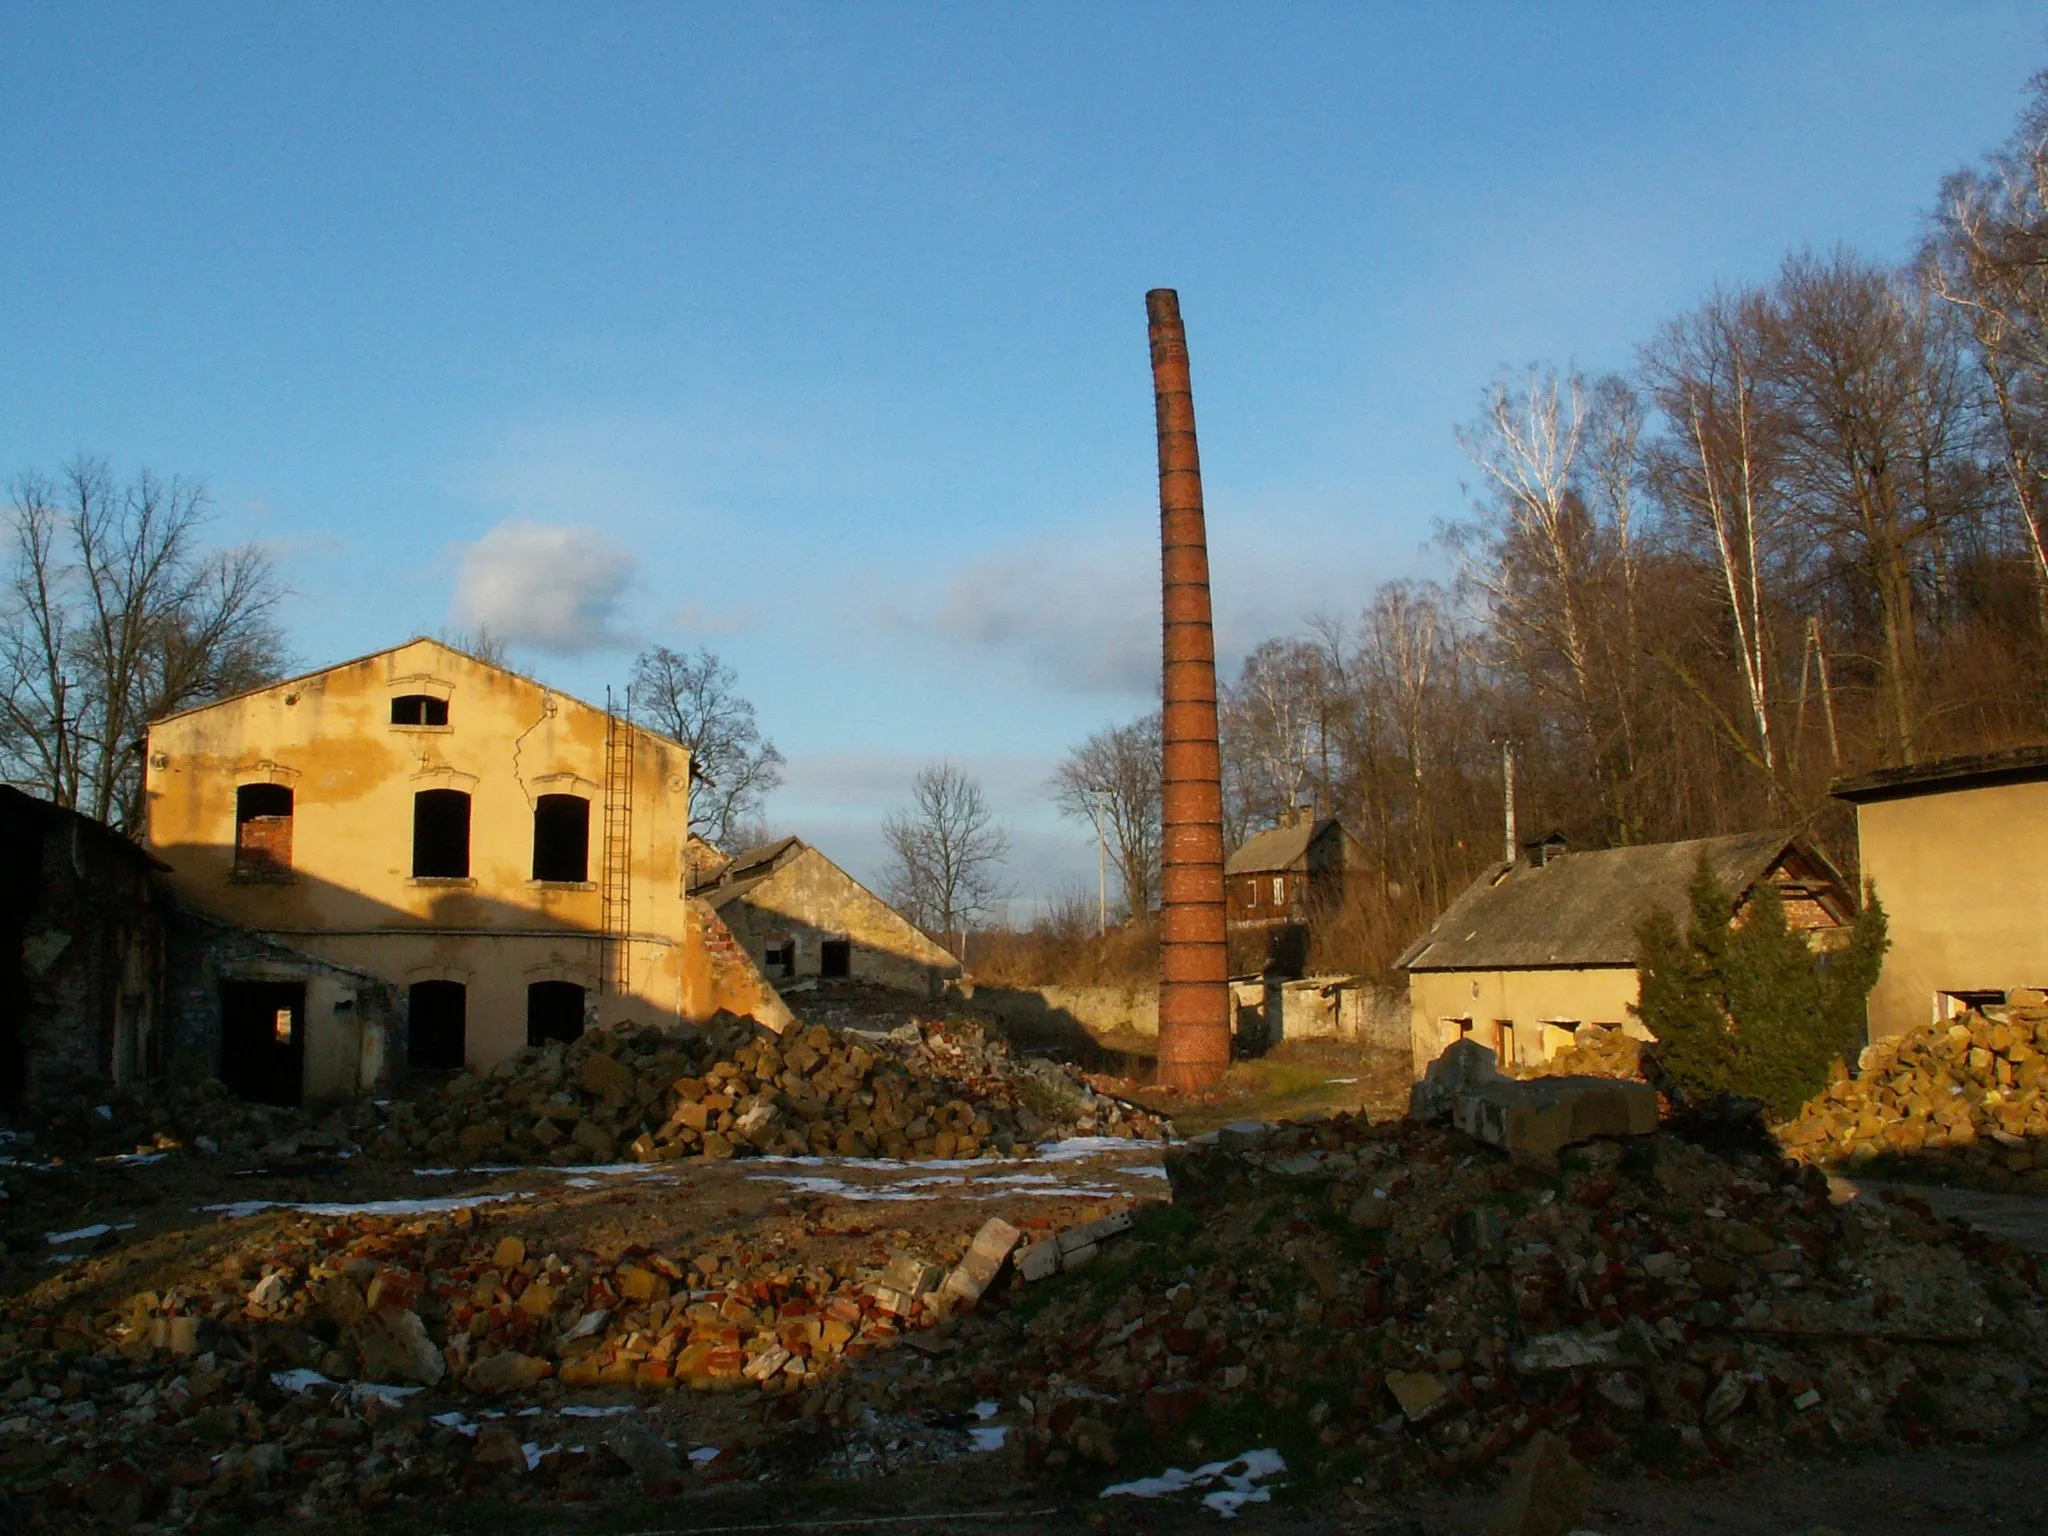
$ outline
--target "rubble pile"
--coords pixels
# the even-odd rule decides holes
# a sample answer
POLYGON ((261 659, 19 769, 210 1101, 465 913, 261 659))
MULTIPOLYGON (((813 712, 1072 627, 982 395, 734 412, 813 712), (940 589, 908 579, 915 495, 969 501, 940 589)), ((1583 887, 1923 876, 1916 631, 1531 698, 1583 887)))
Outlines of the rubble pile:
POLYGON ((2039 1430, 2048 1419, 2048 1280, 2032 1257, 1965 1229, 1938 1225, 1924 1207, 1834 1206, 1821 1175, 1772 1157, 1721 1157, 1664 1133, 1567 1149, 1555 1166, 1509 1161, 1451 1129, 1410 1121, 1381 1126, 1342 1116, 1292 1126, 1238 1126, 1168 1155, 1175 1205, 1142 1211, 1134 1228, 1070 1279, 1025 1290, 986 1358, 1031 1413, 1026 1452, 1038 1465, 1078 1467, 1278 1445, 1291 1465, 1387 1489, 1479 1473, 1547 1428, 1586 1462, 1698 1471, 1778 1448, 1925 1439, 1936 1434, 1999 1442, 2039 1430))
POLYGON ((1574 1034, 1572 1044, 1555 1053, 1546 1061, 1521 1068, 1519 1075, 1530 1077, 1543 1076, 1592 1076, 1644 1081, 1642 1058, 1646 1043, 1621 1029, 1581 1026, 1574 1034))
POLYGON ((1092 1092, 1063 1068, 1019 1060, 971 1026, 904 1028, 887 1035, 859 1035, 815 1025, 778 1036, 749 1020, 722 1014, 700 1030, 611 1029, 525 1051, 483 1076, 466 1073, 414 1101, 392 1104, 385 1129, 370 1145, 376 1155, 447 1162, 579 1164, 763 1154, 946 1159, 1018 1154, 1048 1134, 1078 1130, 1157 1138, 1165 1133, 1157 1118, 1092 1092))
POLYGON ((689 1471, 656 1435, 591 1422, 629 1410, 579 1405, 576 1388, 745 1392, 783 1407, 784 1417, 844 1421, 870 1400, 846 1382, 847 1364, 972 1305, 1026 1234, 998 1218, 937 1251, 874 1248, 857 1263, 807 1262, 728 1233, 694 1253, 545 1251, 522 1234, 521 1213, 464 1208, 423 1218, 278 1216, 193 1280, 95 1311, 66 1304, 93 1283, 89 1271, 0 1313, 0 1490, 32 1488, 48 1510, 121 1524, 136 1518, 379 1505, 399 1496, 434 1498, 482 1482, 562 1499, 601 1493, 625 1468, 657 1488, 689 1471))
POLYGON ((2048 1006, 2038 1004, 1977 1011, 1879 1041, 1863 1051, 1855 1077, 1843 1072, 1778 1135, 1791 1157, 1816 1164, 1890 1162, 1989 1187, 2048 1192, 2048 1006))
POLYGON ((20 1162, 109 1157, 146 1158, 186 1150, 248 1158, 266 1151, 280 1157, 293 1153, 307 1157, 352 1152, 377 1126, 377 1109, 368 1103, 318 1117, 297 1109, 258 1104, 236 1098, 218 1080, 208 1079, 189 1085, 149 1081, 110 1091, 100 1102, 82 1099, 24 1118, 17 1114, 7 1137, 7 1155, 20 1162))

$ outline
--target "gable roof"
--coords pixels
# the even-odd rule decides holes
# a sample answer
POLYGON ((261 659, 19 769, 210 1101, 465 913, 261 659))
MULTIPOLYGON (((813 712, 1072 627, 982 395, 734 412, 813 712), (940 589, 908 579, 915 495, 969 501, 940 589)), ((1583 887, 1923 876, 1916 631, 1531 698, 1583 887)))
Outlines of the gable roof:
MULTIPOLYGON (((598 714, 607 714, 606 709, 549 683, 479 657, 431 636, 416 635, 398 644, 244 689, 238 692, 159 716, 149 723, 155 725, 231 704, 272 690, 309 681, 340 670, 373 661, 416 645, 427 644, 469 662, 512 678, 598 714)), ((664 733, 646 726, 618 711, 619 716, 640 733, 688 750, 687 745, 664 733)), ((700 777, 696 769, 695 754, 691 753, 691 777, 700 777)))
POLYGON ((1230 856, 1224 869, 1227 875, 1254 874, 1293 869, 1303 866, 1312 844, 1329 829, 1338 825, 1333 817, 1317 820, 1304 819, 1259 833, 1251 837, 1230 856))
POLYGON ((1397 966, 1416 971, 1513 969, 1566 966, 1634 966, 1637 962, 1637 929, 1649 912, 1660 906, 1682 921, 1689 907, 1689 885, 1703 855, 1718 882, 1739 898, 1794 848, 1840 884, 1840 878, 1824 858, 1782 829, 1736 835, 1551 856, 1543 865, 1494 863, 1456 899, 1427 934, 1398 959, 1397 966))

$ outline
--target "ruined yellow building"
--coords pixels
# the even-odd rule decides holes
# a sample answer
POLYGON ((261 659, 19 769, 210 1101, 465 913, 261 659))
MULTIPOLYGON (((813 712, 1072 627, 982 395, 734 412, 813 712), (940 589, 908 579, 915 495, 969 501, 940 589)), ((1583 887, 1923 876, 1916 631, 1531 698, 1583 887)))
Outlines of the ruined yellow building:
POLYGON ((249 1096, 287 1103, 367 1091, 401 1062, 416 1070, 487 1069, 524 1046, 624 1021, 676 1025, 728 1008, 780 1025, 787 1012, 711 911, 688 896, 688 749, 609 712, 427 638, 166 718, 152 726, 147 744, 147 849, 170 868, 164 879, 182 907, 256 935, 263 946, 223 946, 217 967, 219 1073, 249 1096), (395 1040, 365 1018, 352 976, 396 986, 404 1007, 395 1040), (294 966, 294 952, 321 964, 294 966))

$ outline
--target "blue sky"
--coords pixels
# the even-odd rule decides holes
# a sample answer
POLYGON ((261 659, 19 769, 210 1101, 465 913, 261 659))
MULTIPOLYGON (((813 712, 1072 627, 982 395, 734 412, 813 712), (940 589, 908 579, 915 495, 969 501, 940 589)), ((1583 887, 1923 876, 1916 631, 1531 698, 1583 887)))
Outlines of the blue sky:
POLYGON ((1605 370, 1715 285, 1766 278, 1789 248, 1846 242, 1888 258, 1909 253, 1941 176, 2004 138, 2048 46, 2039 4, 1576 6, 93 6, 0 3, 0 473, 53 468, 78 449, 208 482, 223 536, 267 541, 293 584, 289 638, 308 667, 476 618, 509 632, 523 667, 597 697, 642 644, 711 645, 736 667, 791 768, 770 818, 876 875, 880 822, 920 763, 946 755, 977 770, 1013 827, 1020 902, 1093 872, 1089 839, 1051 814, 1044 783, 1067 744, 1149 706, 1156 670, 1156 499, 1143 292, 1177 286, 1188 321, 1225 656, 1322 612, 1353 611, 1380 579, 1432 572, 1431 530, 1462 509, 1465 466, 1450 436, 1496 368, 1544 358, 1605 370))

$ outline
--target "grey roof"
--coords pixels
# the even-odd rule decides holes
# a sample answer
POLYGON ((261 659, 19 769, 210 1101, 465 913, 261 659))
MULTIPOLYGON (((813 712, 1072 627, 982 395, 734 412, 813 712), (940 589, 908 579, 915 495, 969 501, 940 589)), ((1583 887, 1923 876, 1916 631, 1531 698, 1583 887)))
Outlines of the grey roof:
MULTIPOLYGON (((1411 970, 1487 970, 1563 966, 1633 966, 1637 960, 1637 931, 1644 918, 1660 905, 1682 923, 1689 907, 1689 887, 1702 855, 1722 886, 1738 897, 1763 876, 1796 841, 1787 831, 1775 830, 1703 839, 1554 855, 1542 865, 1497 863, 1475 880, 1396 964, 1411 970)), ((1800 844, 1819 867, 1833 872, 1825 860, 1800 844)))
POLYGON ((2035 781, 2048 779, 2048 747, 2037 746, 1947 758, 1928 763, 1880 770, 1837 782, 1830 791, 1835 797, 1858 804, 1887 799, 2035 781))
POLYGON ((1226 875, 1255 874, 1303 867, 1310 846, 1323 831, 1335 824, 1333 819, 1304 820, 1270 829, 1252 836, 1226 861, 1226 875))

